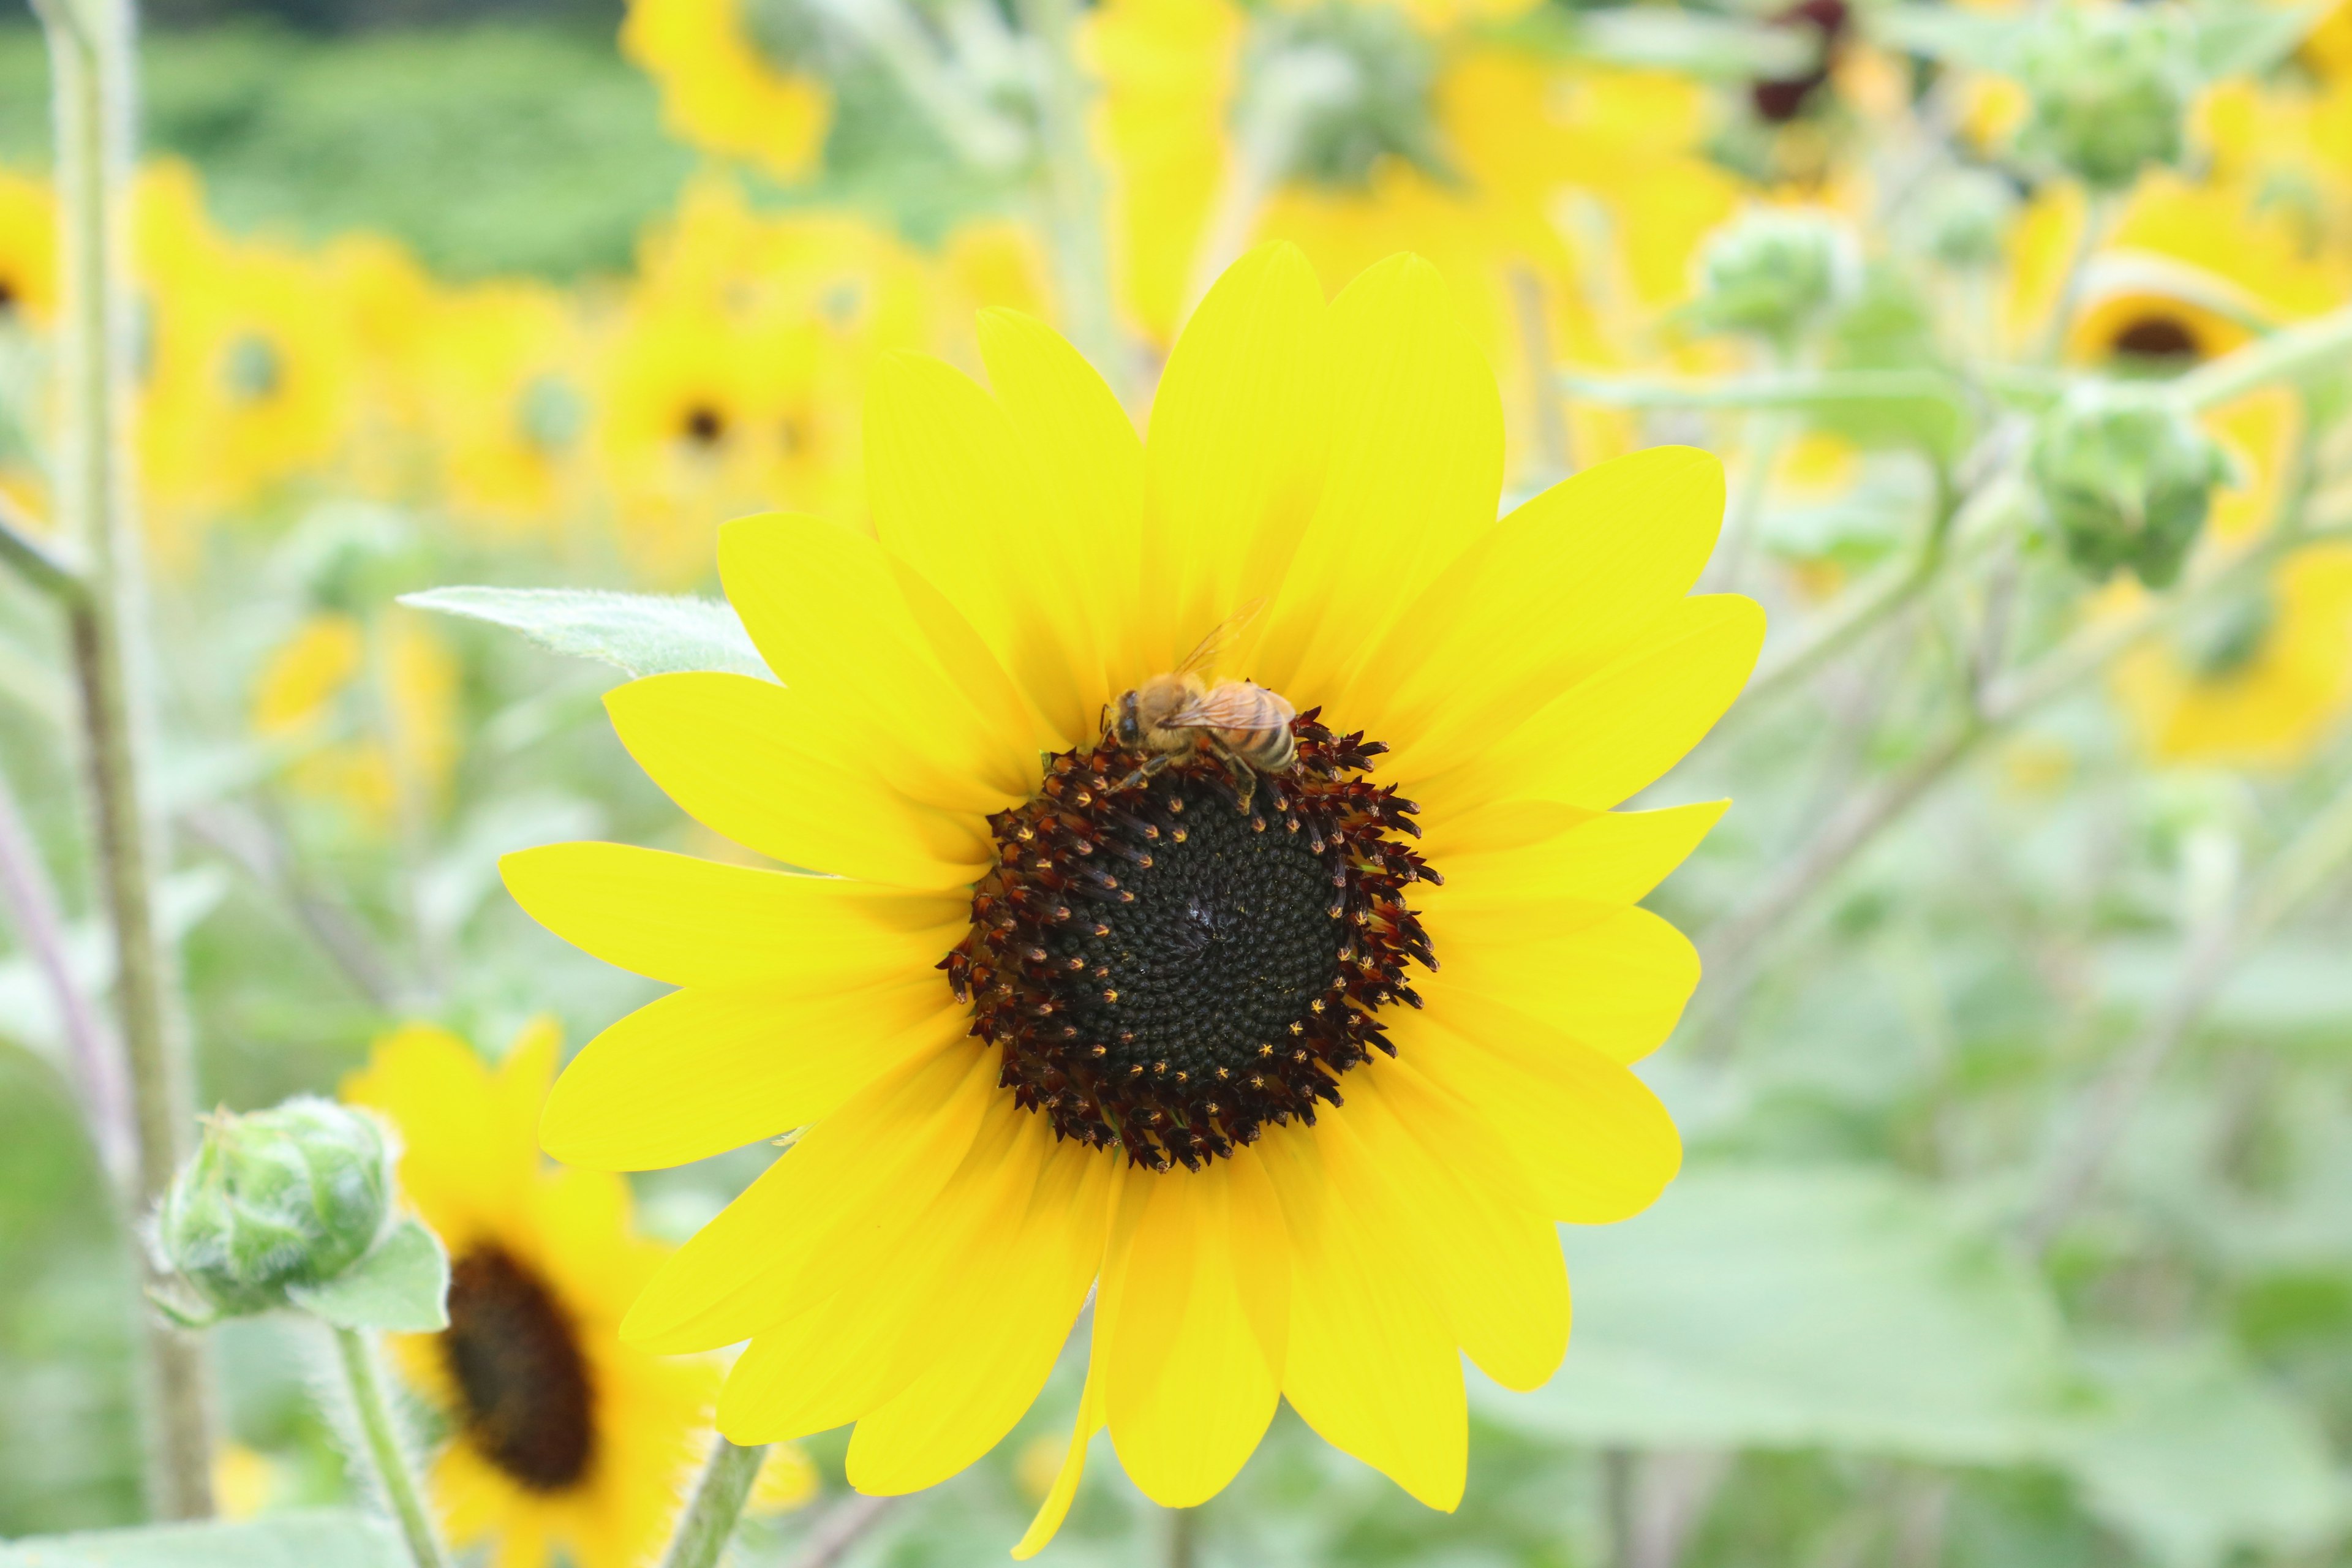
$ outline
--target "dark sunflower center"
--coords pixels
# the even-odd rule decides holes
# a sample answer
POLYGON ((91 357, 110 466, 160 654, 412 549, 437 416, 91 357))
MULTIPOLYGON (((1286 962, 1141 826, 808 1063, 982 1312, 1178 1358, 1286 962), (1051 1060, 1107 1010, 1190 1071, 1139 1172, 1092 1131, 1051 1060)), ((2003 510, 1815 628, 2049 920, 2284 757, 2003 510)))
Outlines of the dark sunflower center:
POLYGON ((0 314, 6 314, 14 310, 18 301, 18 292, 12 280, 4 276, 0 276, 0 314))
POLYGON ((687 410, 681 422, 682 433, 698 446, 709 447, 719 444, 727 435, 728 421, 720 410, 710 405, 698 403, 687 410))
POLYGON ((1374 1015, 1394 1000, 1420 1005, 1404 976, 1409 962, 1434 967, 1426 940, 1402 890, 1436 875, 1391 833, 1412 832, 1412 804, 1360 777, 1382 746, 1333 735, 1308 713, 1293 724, 1298 760, 1279 774, 1259 776, 1246 807, 1225 763, 1205 752, 1181 760, 1149 782, 1132 777, 1145 758, 1111 742, 1052 758, 1036 798, 993 819, 999 862, 974 889, 972 931, 942 963, 957 993, 973 1003, 972 1034, 1003 1051, 1001 1083, 1054 1122, 1057 1134, 1125 1151, 1139 1164, 1197 1166, 1294 1117, 1312 1122, 1317 1101, 1340 1102, 1336 1081, 1375 1047, 1393 1051, 1374 1015))
POLYGON ((569 1318, 537 1276, 500 1248, 487 1246, 454 1261, 447 1305, 450 1325, 441 1339, 448 1367, 462 1394, 464 1435, 480 1452, 524 1489, 556 1493, 580 1482, 594 1451, 593 1392, 586 1364, 569 1318))
POLYGON ((2110 346, 2114 354, 2145 362, 2177 363, 2200 357, 2200 346, 2195 334, 2184 321, 2168 315, 2152 314, 2133 318, 2116 333, 2110 346))

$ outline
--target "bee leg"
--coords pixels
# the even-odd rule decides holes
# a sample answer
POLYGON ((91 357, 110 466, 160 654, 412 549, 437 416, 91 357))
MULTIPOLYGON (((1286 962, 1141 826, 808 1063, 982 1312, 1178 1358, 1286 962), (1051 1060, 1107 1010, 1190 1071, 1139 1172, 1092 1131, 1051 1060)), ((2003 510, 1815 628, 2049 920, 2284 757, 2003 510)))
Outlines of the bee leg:
POLYGON ((1115 787, 1120 793, 1144 783, 1167 768, 1175 759, 1175 753, 1160 752, 1153 755, 1115 787))
POLYGON ((1256 784, 1256 773, 1249 764, 1223 746, 1217 746, 1217 753, 1234 783, 1238 795, 1238 808, 1244 816, 1251 814, 1256 784))

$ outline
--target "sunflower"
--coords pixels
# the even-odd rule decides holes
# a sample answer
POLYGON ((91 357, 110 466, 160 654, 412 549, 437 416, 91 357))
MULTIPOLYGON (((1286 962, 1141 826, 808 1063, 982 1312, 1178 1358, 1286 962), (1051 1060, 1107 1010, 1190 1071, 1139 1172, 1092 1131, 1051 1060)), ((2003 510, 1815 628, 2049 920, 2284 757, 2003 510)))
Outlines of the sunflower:
POLYGON ((2299 551, 2281 563, 2260 587, 2231 598, 2170 636, 2145 643, 2119 659, 2112 684, 2146 752, 2158 761, 2280 770, 2299 765, 2338 730, 2352 703, 2352 548, 2322 544, 2299 551))
POLYGON ((429 1025, 407 1025, 378 1043, 368 1066, 345 1082, 344 1099, 386 1114, 401 1132, 400 1184, 408 1202, 446 1243, 452 1260, 448 1331, 393 1338, 395 1365, 448 1421, 452 1436, 431 1477, 437 1507, 459 1546, 495 1539, 497 1568, 538 1568, 560 1551, 583 1568, 632 1568, 659 1543, 695 1457, 719 1376, 709 1361, 660 1359, 622 1344, 614 1330, 627 1301, 661 1263, 665 1249, 634 1235, 626 1183, 606 1173, 545 1169, 534 1148, 534 1129, 559 1053, 556 1026, 544 1019, 527 1026, 495 1072, 456 1036, 429 1025))
POLYGON ((56 304, 55 217, 51 195, 46 183, 0 169, 0 329, 46 323, 56 304))
POLYGON ((1214 267, 1255 240, 1288 239, 1323 273, 1348 276, 1402 248, 1433 258, 1454 289, 1457 306, 1504 379, 1514 450, 1534 449, 1557 411, 1547 377, 1557 359, 1602 360, 1602 315, 1589 301, 1595 273, 1654 234, 1687 235, 1675 263, 1677 288, 1695 230, 1676 218, 1696 208, 1705 227, 1728 209, 1727 178, 1706 174, 1696 160, 1698 97, 1636 87, 1612 72, 1570 71, 1484 38, 1472 24, 1528 10, 1523 3, 1435 0, 1406 6, 1344 0, 1251 8, 1229 0, 1109 0, 1094 14, 1087 40, 1104 89, 1100 121, 1108 158, 1114 263, 1125 313, 1146 340, 1164 345, 1214 267), (1630 201, 1641 210, 1591 244, 1573 244, 1555 219, 1559 200, 1571 186, 1587 191, 1615 218, 1630 201))
POLYGON ((823 143, 832 110, 830 92, 812 68, 818 39, 788 0, 631 0, 619 37, 624 55, 651 74, 660 88, 666 124, 683 140, 710 152, 751 160, 772 176, 790 181, 806 173, 823 143))
POLYGON ((854 417, 876 357, 887 350, 927 345, 937 336, 929 270, 895 238, 856 218, 814 215, 761 216, 750 210, 731 183, 707 180, 691 190, 676 224, 648 239, 636 288, 612 338, 603 347, 595 377, 596 454, 617 501, 625 552, 655 582, 684 582, 708 567, 711 525, 719 519, 783 504, 853 515, 863 506, 864 471, 854 417))
POLYGON ((1050 329, 1000 310, 979 331, 992 394, 937 360, 887 359, 866 413, 876 535, 800 515, 742 519, 720 531, 720 576, 781 685, 722 673, 648 677, 609 699, 620 738, 656 783, 711 830, 809 875, 593 843, 509 855, 501 872, 525 910, 594 956, 680 987, 591 1042, 551 1094, 541 1136, 559 1160, 607 1170, 667 1167, 799 1128, 793 1148, 653 1278, 622 1329, 646 1350, 692 1352, 749 1340, 719 1403, 721 1431, 754 1442, 855 1424, 846 1466, 858 1489, 897 1494, 942 1480, 995 1445, 1034 1398, 1094 1288, 1089 1374, 1069 1456, 1021 1554, 1057 1529, 1096 1429, 1154 1500, 1197 1504, 1232 1479, 1284 1398, 1321 1435, 1443 1510, 1462 1495, 1467 1434, 1460 1352, 1512 1388, 1542 1384, 1565 1350, 1570 1297, 1552 1221, 1608 1222, 1641 1210, 1675 1173, 1680 1143, 1667 1113, 1628 1066, 1664 1038, 1698 978, 1694 949, 1638 900, 1700 841, 1723 803, 1613 814, 1711 727, 1752 668, 1763 617, 1742 597, 1684 597, 1715 542, 1721 470, 1704 452, 1662 447, 1589 468, 1496 521, 1504 445, 1497 384, 1433 267, 1402 255, 1367 270, 1329 304, 1303 255, 1280 243, 1251 251, 1216 283, 1173 348, 1141 441, 1102 380, 1050 329), (1224 626, 1215 668, 1296 703, 1295 721, 1259 728, 1256 765, 1205 749, 1147 754, 1105 732, 1105 707, 1224 626))
POLYGON ((150 303, 147 379, 140 423, 142 470, 158 518, 166 524, 206 518, 257 502, 291 479, 317 475, 341 456, 361 414, 366 382, 362 342, 331 274, 311 258, 270 243, 234 240, 216 232, 205 217, 194 176, 182 164, 146 170, 138 193, 138 262, 150 303))
POLYGON ((502 279, 438 295, 425 316, 414 365, 425 429, 446 502, 459 515, 516 530, 554 528, 577 512, 589 421, 586 335, 564 296, 543 283, 502 279))

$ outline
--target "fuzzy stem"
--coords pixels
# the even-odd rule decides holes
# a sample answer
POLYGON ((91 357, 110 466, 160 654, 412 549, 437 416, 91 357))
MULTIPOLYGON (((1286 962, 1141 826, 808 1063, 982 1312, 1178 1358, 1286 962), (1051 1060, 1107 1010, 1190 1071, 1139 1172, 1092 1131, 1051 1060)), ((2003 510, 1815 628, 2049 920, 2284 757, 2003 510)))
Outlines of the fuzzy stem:
POLYGON ((1172 1508, 1163 1510, 1166 1531, 1166 1568, 1199 1568, 1199 1551, 1198 1510, 1194 1508, 1172 1508))
MULTIPOLYGON (((142 786, 139 759, 146 706, 133 640, 144 621, 142 571, 131 490, 128 423, 134 326, 126 274, 128 198, 135 126, 134 15, 129 0, 36 0, 49 47, 54 92, 61 268, 65 300, 58 341, 62 446, 58 488, 62 524, 87 556, 87 599, 72 618, 105 902, 117 949, 117 999, 135 1100, 139 1207, 157 1200, 191 1145, 193 1090, 190 1065, 170 996, 173 978, 155 926, 155 822, 142 786)), ((209 1373, 197 1342, 149 1319, 148 1342, 154 1394, 151 1496, 155 1511, 174 1519, 210 1514, 212 1417, 209 1373)))
POLYGON ((367 1455, 383 1494, 396 1518, 415 1568, 446 1568, 447 1559, 425 1504, 386 1396, 373 1346, 364 1331, 338 1326, 332 1331, 367 1455))
POLYGON ((1045 195, 1063 312, 1073 340, 1124 401, 1131 394, 1134 366, 1114 315, 1101 176, 1088 142, 1087 112, 1092 91, 1076 55, 1076 7, 1073 0, 1018 0, 1017 11, 1025 31, 1035 39, 1045 58, 1045 78, 1040 108, 1045 195))
POLYGON ((2341 367, 2352 355, 2352 305, 2260 339, 2235 352, 2188 374, 2172 384, 2169 394, 2184 406, 2196 411, 2217 406, 2260 387, 2321 367, 2341 367))
POLYGON ((2036 358, 2039 364, 2057 364, 2063 357, 2067 338, 2083 299, 2090 261, 2105 238, 2116 211, 2117 197, 2094 190, 2087 198, 2083 227, 2070 254, 2057 296, 2044 326, 2036 358))
POLYGON ((766 1445, 738 1446, 722 1437, 716 1438, 709 1458, 661 1561, 661 1568, 711 1568, 719 1560, 736 1526, 758 1475, 766 1452, 766 1445))

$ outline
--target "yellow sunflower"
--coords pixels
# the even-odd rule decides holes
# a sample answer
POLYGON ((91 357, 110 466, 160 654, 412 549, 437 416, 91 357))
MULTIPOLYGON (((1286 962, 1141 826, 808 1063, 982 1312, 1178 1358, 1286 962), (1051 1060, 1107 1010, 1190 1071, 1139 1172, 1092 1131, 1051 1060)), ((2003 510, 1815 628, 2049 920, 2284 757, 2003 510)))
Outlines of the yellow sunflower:
POLYGON ((2113 687, 2145 750, 2158 761, 2277 769, 2298 766, 2337 731, 2352 705, 2352 548, 2324 545, 2303 549, 2281 563, 2262 588, 2226 603, 2177 635, 2142 644, 2117 662, 2113 687))
POLYGON ((194 174, 183 165, 166 164, 144 172, 138 195, 137 261, 148 298, 147 376, 139 429, 144 479, 167 541, 173 522, 202 519, 253 503, 289 480, 319 473, 342 453, 362 407, 366 367, 360 337, 330 274, 311 258, 269 243, 229 239, 210 226, 194 174))
POLYGON ((624 550, 651 580, 676 584, 708 569, 713 527, 721 519, 782 504, 854 516, 863 508, 864 470, 855 416, 874 363, 884 351, 929 345, 936 336, 929 271, 895 238, 856 218, 820 215, 761 216, 750 210, 731 183, 705 181, 689 193, 676 224, 648 240, 637 285, 617 330, 602 347, 595 380, 596 455, 618 503, 624 550))
POLYGON ((446 503, 461 516, 513 529, 554 528, 578 513, 590 419, 587 339, 571 304, 558 290, 532 281, 502 280, 441 294, 431 303, 417 346, 415 370, 425 434, 446 503))
POLYGON ((1109 0, 1094 13, 1087 43, 1104 88, 1099 126, 1108 158, 1114 262, 1125 312, 1146 339, 1164 345, 1216 267, 1252 243, 1278 238, 1297 244, 1321 273, 1346 277, 1402 248, 1432 258, 1454 289, 1457 306, 1502 377, 1514 449, 1532 449, 1557 411, 1545 378, 1558 360, 1603 358, 1592 286, 1621 244, 1645 246, 1689 228, 1675 219, 1695 209, 1706 226, 1728 208, 1727 178, 1706 174, 1696 157, 1698 98, 1630 89, 1609 72, 1574 72, 1485 39, 1468 24, 1527 9, 1520 3, 1438 0, 1405 6, 1343 0, 1251 8, 1229 0, 1109 0), (1643 209, 1611 233, 1574 245, 1555 217, 1569 187, 1589 188, 1614 216, 1630 195, 1643 209))
POLYGON ((632 1568, 647 1558, 665 1534, 700 1444, 719 1373, 709 1360, 658 1358, 622 1344, 614 1331, 627 1302, 661 1264, 666 1250, 633 1233, 627 1184, 609 1173, 546 1169, 535 1150, 535 1127, 557 1059, 559 1038, 551 1020, 529 1025, 495 1072, 456 1036, 429 1025, 407 1025, 378 1043, 367 1068, 345 1082, 344 1099, 384 1113, 401 1132, 400 1185, 407 1200, 446 1245, 452 1262, 448 1331, 392 1339, 395 1365, 446 1416, 452 1434, 430 1477, 437 1508, 459 1547, 492 1541, 496 1568, 540 1568, 561 1552, 582 1568, 632 1568))
POLYGON ((55 213, 47 183, 0 169, 0 331, 15 325, 45 325, 56 304, 55 213))
POLYGON ((593 843, 507 857, 506 885, 531 916, 597 957, 680 987, 590 1043, 551 1094, 541 1136, 558 1159, 601 1169, 661 1168, 800 1128, 790 1151, 653 1278, 622 1329, 644 1349, 694 1352, 749 1340, 719 1400, 721 1431, 754 1442, 856 1424, 846 1464, 858 1489, 897 1494, 942 1480, 995 1445, 1033 1401, 1093 1288, 1090 1368, 1074 1445, 1022 1555, 1059 1527, 1092 1434, 1107 1424, 1127 1473, 1160 1503, 1197 1504, 1233 1478, 1285 1397, 1317 1431, 1439 1509, 1460 1499, 1467 1436, 1460 1353, 1517 1389, 1549 1378, 1568 1338, 1569 1289, 1552 1222, 1617 1220, 1648 1205, 1678 1168, 1675 1126, 1629 1066, 1664 1038, 1698 978, 1691 944, 1636 902, 1699 842, 1724 804, 1612 814, 1706 732, 1747 679, 1763 616, 1738 596, 1686 597, 1718 529, 1722 477, 1707 454, 1662 447, 1587 469, 1496 521, 1504 437, 1496 379, 1431 265, 1403 255, 1369 269, 1331 301, 1297 250, 1274 244, 1229 268, 1174 346, 1141 440, 1105 383, 1050 329, 1005 310, 980 324, 991 392, 934 359, 887 359, 866 412, 876 536, 803 515, 744 519, 720 531, 720 576, 781 685, 727 674, 670 674, 623 686, 608 703, 623 742, 658 784, 710 829, 809 875, 593 843), (1255 716, 1218 742, 1183 728, 1122 743, 1104 714, 1222 625, 1213 704, 1191 722, 1255 716))
POLYGON ((620 34, 623 54, 652 75, 660 88, 666 124, 683 140, 709 151, 751 160, 777 178, 793 180, 805 173, 822 146, 831 114, 831 95, 823 79, 809 69, 815 37, 793 19, 795 7, 759 0, 631 0, 620 34))

